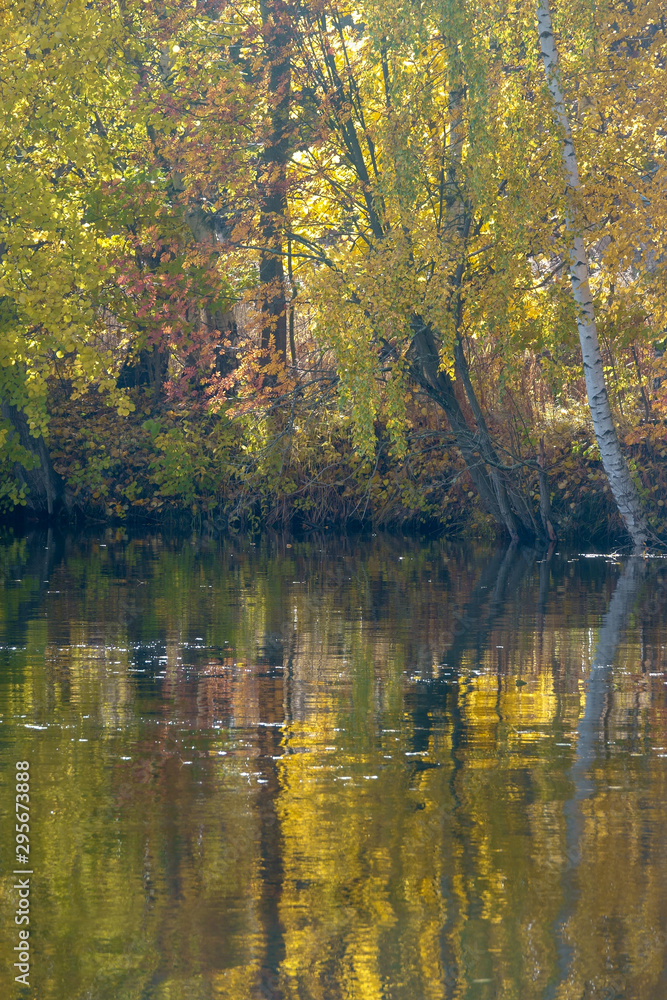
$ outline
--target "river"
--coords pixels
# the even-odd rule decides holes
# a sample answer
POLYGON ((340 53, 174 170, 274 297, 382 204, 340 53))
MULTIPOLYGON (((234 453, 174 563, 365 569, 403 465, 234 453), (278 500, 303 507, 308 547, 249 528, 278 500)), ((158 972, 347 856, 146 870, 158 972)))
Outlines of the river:
POLYGON ((0 535, 0 955, 3 995, 54 1000, 576 1000, 587 998, 661 1000, 667 995, 667 562, 560 550, 550 553, 421 540, 401 536, 213 539, 101 528, 76 535, 51 531, 0 535), (17 957, 29 939, 28 987, 17 981, 17 957), (29 778, 29 798, 16 803, 16 762, 29 778), (29 882, 28 921, 21 924, 20 886, 29 882), (18 809, 29 806, 29 828, 19 844, 18 809))

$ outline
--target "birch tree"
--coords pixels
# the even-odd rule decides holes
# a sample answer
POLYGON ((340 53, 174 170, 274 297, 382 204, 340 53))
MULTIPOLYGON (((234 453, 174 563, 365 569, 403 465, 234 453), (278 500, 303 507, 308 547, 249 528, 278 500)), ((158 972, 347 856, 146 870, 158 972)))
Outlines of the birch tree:
POLYGON ((580 183, 576 153, 566 109, 558 65, 558 58, 548 0, 539 0, 537 7, 537 18, 541 55, 556 118, 562 134, 564 168, 566 179, 566 228, 570 237, 569 258, 569 269, 573 295, 577 309, 577 326, 582 355, 588 402, 602 462, 616 503, 636 550, 646 545, 648 534, 648 527, 639 496, 622 452, 608 397, 598 336, 594 306, 590 285, 588 256, 578 222, 576 209, 580 183))

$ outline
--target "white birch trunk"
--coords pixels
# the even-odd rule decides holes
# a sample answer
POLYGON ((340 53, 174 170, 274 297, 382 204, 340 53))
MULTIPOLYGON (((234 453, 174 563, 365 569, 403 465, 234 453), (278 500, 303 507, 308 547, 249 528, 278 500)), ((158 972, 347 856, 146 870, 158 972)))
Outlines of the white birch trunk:
POLYGON ((620 513, 634 544, 635 550, 642 548, 647 542, 648 528, 638 495, 621 449, 610 406, 605 382, 590 284, 588 259, 583 239, 577 231, 575 213, 575 198, 580 186, 576 156, 559 76, 557 55, 548 0, 537 0, 537 19, 542 58, 548 85, 554 104, 557 118, 563 134, 563 157, 567 182, 568 204, 566 226, 572 240, 570 248, 570 277, 577 309, 577 321, 589 407, 604 469, 620 513))

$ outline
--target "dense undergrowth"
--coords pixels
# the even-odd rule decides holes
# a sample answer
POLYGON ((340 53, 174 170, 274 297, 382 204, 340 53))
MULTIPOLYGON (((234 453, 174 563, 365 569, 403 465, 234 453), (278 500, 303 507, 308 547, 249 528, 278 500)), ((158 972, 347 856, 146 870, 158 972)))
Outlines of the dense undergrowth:
MULTIPOLYGON (((354 448, 352 417, 334 394, 316 407, 296 394, 290 406, 268 407, 240 414, 213 413, 200 406, 174 406, 142 389, 130 390, 135 409, 122 417, 96 392, 85 393, 72 407, 67 389, 55 387, 51 394, 48 444, 54 468, 65 484, 67 502, 61 518, 126 523, 191 524, 223 531, 257 531, 267 527, 294 530, 377 527, 416 530, 466 536, 492 536, 496 529, 482 507, 449 432, 436 407, 415 395, 408 399, 410 434, 405 459, 397 461, 382 419, 377 424, 378 447, 371 461, 354 448)), ((559 538, 613 543, 624 536, 591 432, 582 407, 580 423, 573 422, 572 412, 548 426, 544 444, 552 509, 559 538)), ((635 482, 654 513, 652 527, 660 535, 667 529, 663 496, 667 498, 667 428, 658 421, 626 431, 626 443, 635 482)), ((537 476, 528 464, 523 482, 527 493, 538 499, 537 476)))

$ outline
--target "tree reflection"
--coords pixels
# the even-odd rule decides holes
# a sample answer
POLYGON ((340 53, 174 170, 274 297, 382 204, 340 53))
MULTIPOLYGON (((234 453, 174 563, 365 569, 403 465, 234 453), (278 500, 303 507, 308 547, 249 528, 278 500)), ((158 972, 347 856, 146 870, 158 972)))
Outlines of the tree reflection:
POLYGON ((561 994, 568 984, 574 986, 576 949, 576 942, 567 935, 566 928, 576 911, 581 892, 579 881, 585 837, 586 817, 583 804, 595 795, 596 781, 593 771, 601 748, 605 744, 608 733, 608 719, 611 708, 613 671, 620 640, 636 603, 640 586, 646 575, 647 563, 642 557, 630 557, 623 567, 601 625, 587 680, 583 711, 580 715, 576 730, 576 753, 569 774, 573 789, 571 797, 564 803, 565 837, 564 905, 555 929, 560 982, 554 982, 545 995, 548 1000, 561 994))
MULTIPOLYGON (((652 568, 648 600, 633 605, 646 568, 631 562, 614 588, 614 568, 603 561, 546 557, 516 548, 501 552, 392 538, 345 543, 209 542, 200 538, 94 538, 64 538, 44 577, 45 538, 7 540, 2 575, 0 751, 6 764, 20 748, 39 778, 34 807, 34 849, 40 860, 38 994, 47 1000, 166 1000, 172 998, 375 1000, 528 998, 592 996, 619 984, 628 996, 662 996, 667 872, 662 833, 667 818, 667 777, 658 754, 665 738, 665 572, 652 568), (596 663, 581 711, 582 654, 596 663)), ((7 877, 1 883, 0 917, 10 924, 13 889, 7 877)), ((9 975, 11 948, 3 941, 0 954, 9 975)))

